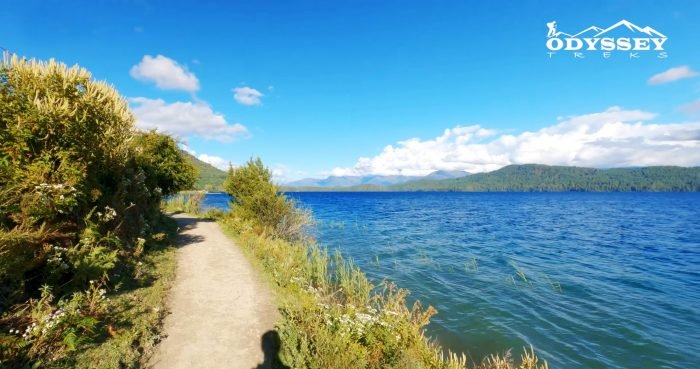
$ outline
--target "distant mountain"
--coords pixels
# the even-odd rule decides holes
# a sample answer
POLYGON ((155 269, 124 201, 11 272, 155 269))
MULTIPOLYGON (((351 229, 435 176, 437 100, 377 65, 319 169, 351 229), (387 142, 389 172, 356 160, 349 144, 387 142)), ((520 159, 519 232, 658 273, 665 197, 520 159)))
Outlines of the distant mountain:
POLYGON ((682 167, 666 166, 631 168, 597 169, 589 168, 528 164, 526 165, 511 165, 492 172, 475 174, 454 178, 438 179, 423 178, 386 186, 370 185, 354 185, 350 187, 286 187, 285 191, 453 191, 476 192, 624 192, 640 191, 661 192, 700 192, 700 167, 682 167))
POLYGON ((422 177, 422 179, 431 180, 435 180, 455 178, 463 177, 471 174, 464 171, 454 170, 450 171, 446 170, 438 170, 426 176, 422 177))
POLYGON ((463 171, 454 171, 438 170, 426 176, 379 175, 357 176, 330 176, 324 179, 307 178, 287 183, 284 187, 322 187, 326 188, 335 187, 346 187, 367 185, 376 186, 388 186, 420 179, 444 179, 460 177, 470 174, 463 171))
POLYGON ((219 169, 207 163, 200 160, 186 152, 182 151, 186 158, 199 170, 199 178, 193 189, 210 191, 214 192, 223 191, 223 183, 226 177, 226 172, 219 169))

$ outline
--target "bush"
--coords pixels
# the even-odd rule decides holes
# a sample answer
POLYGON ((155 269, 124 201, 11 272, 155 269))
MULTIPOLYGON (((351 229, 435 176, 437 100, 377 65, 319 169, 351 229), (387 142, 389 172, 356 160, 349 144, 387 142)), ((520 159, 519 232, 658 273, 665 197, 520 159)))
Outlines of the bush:
POLYGON ((172 138, 153 131, 137 133, 134 143, 135 149, 137 153, 136 158, 136 164, 145 171, 148 188, 160 188, 162 195, 171 195, 183 190, 191 189, 197 180, 199 175, 198 171, 180 149, 172 138))
POLYGON ((259 158, 249 160, 246 165, 236 168, 230 167, 224 186, 225 190, 232 198, 232 216, 250 220, 259 233, 265 233, 291 240, 302 239, 305 235, 304 231, 311 222, 311 216, 309 210, 302 210, 296 207, 294 201, 287 198, 272 181, 272 175, 269 169, 264 166, 261 160, 259 158))
POLYGON ((125 99, 106 83, 93 80, 86 70, 77 66, 68 68, 62 63, 27 60, 13 56, 0 63, 0 311, 4 312, 0 319, 0 364, 4 367, 56 360, 92 337, 88 326, 80 322, 101 318, 98 310, 81 308, 80 319, 62 318, 65 330, 58 336, 33 336, 20 340, 6 334, 10 329, 31 331, 30 324, 40 325, 37 316, 67 305, 92 288, 90 281, 103 281, 105 290, 110 288, 109 279, 115 274, 132 272, 154 221, 158 218, 161 196, 193 185, 195 173, 191 165, 185 161, 173 138, 154 132, 142 133, 135 129, 133 116, 125 99))

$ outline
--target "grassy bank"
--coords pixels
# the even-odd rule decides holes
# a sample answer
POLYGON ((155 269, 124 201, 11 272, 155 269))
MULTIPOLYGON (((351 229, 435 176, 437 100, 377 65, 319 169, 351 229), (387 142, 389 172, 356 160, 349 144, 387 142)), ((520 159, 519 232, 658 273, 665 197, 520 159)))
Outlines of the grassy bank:
POLYGON ((66 362, 60 367, 81 368, 115 368, 138 368, 144 366, 154 347, 160 341, 160 330, 166 314, 165 298, 175 276, 176 264, 176 248, 172 245, 178 228, 173 219, 164 217, 162 224, 164 233, 157 233, 152 243, 146 248, 142 261, 138 264, 134 274, 117 281, 114 292, 106 296, 107 305, 105 310, 111 313, 105 320, 104 340, 84 346, 74 359, 66 362))
POLYGON ((337 253, 331 255, 311 239, 298 232, 298 227, 290 223, 301 222, 308 225, 308 218, 271 184, 269 172, 258 162, 250 161, 246 167, 230 172, 226 187, 236 201, 231 212, 219 218, 219 222, 264 272, 278 290, 281 318, 277 325, 282 344, 280 353, 281 367, 300 368, 476 368, 484 369, 499 368, 546 369, 547 363, 539 360, 530 348, 517 365, 509 355, 480 358, 468 358, 462 354, 447 353, 437 344, 424 336, 423 330, 436 310, 431 307, 424 308, 418 301, 410 309, 405 302, 408 291, 388 282, 373 285, 360 269, 337 253))

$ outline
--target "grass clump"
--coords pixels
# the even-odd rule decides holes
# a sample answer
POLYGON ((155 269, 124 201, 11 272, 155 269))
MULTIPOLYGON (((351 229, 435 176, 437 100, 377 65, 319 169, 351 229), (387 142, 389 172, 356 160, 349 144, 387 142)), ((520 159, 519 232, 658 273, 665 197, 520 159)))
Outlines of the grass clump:
MULTIPOLYGON (((294 204, 276 191, 270 180, 269 173, 259 160, 248 162, 245 167, 230 171, 226 186, 235 200, 232 211, 219 219, 223 226, 264 270, 279 291, 281 318, 276 325, 282 342, 280 357, 284 365, 293 368, 431 368, 452 369, 473 367, 481 369, 516 368, 510 355, 493 355, 477 365, 464 355, 446 352, 436 343, 424 336, 424 328, 437 311, 432 307, 424 307, 417 301, 409 308, 406 299, 410 292, 390 282, 372 283, 362 271, 338 252, 331 255, 308 236, 299 238, 308 222, 295 225, 301 232, 286 233, 277 231, 287 212, 293 211, 294 204), (240 174, 245 178, 234 178, 240 174)), ((524 369, 543 369, 548 367, 530 351, 523 356, 519 368, 524 369)))
POLYGON ((166 212, 171 213, 186 213, 196 215, 200 213, 203 200, 206 192, 202 191, 192 191, 190 192, 185 192, 173 195, 161 201, 161 209, 166 212))

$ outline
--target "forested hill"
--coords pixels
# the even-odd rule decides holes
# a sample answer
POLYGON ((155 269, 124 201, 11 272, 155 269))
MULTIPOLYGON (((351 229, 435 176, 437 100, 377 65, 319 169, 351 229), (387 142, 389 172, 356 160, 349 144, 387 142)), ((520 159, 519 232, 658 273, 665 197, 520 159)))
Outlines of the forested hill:
POLYGON ((526 192, 589 191, 700 191, 700 167, 673 167, 669 166, 633 168, 600 169, 558 166, 552 166, 528 164, 529 165, 511 165, 489 173, 481 173, 459 178, 442 180, 422 180, 408 182, 388 187, 387 190, 398 191, 425 191, 429 190, 482 192, 501 191, 526 192))
POLYGON ((592 192, 652 191, 663 192, 700 192, 700 167, 677 167, 667 166, 632 168, 598 169, 589 168, 528 164, 526 165, 511 165, 492 172, 475 174, 463 177, 439 180, 431 179, 421 179, 388 186, 316 187, 287 187, 282 189, 289 192, 336 191, 452 191, 477 192, 565 192, 571 191, 592 192))
POLYGON ((204 190, 214 192, 223 191, 223 184, 226 177, 226 172, 198 159, 190 154, 183 151, 183 152, 192 165, 199 171, 199 177, 195 185, 195 190, 204 190))

